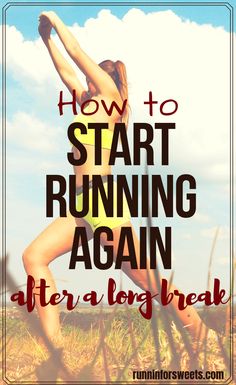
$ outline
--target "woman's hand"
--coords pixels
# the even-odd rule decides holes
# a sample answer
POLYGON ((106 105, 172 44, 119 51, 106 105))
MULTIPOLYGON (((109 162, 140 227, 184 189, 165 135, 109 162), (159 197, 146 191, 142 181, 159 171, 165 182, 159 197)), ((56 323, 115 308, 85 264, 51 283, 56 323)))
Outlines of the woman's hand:
POLYGON ((48 11, 50 12, 42 12, 39 17, 39 24, 38 29, 40 36, 44 39, 46 39, 50 37, 51 31, 55 24, 56 14, 52 11, 48 11))

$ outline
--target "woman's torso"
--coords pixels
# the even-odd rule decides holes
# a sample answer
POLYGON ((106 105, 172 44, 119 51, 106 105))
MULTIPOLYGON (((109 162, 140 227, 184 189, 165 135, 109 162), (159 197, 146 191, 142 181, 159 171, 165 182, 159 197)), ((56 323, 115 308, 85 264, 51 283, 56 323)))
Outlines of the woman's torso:
MULTIPOLYGON (((86 149, 87 153, 87 159, 85 163, 83 165, 79 166, 74 166, 74 172, 76 176, 76 186, 78 187, 82 186, 83 182, 83 175, 89 175, 89 180, 93 179, 92 178, 92 175, 107 175, 111 174, 111 166, 109 166, 109 164, 110 150, 106 149, 102 149, 101 155, 102 157, 102 165, 95 165, 94 147, 93 145, 89 145, 83 144, 86 149)), ((80 158, 80 154, 79 150, 75 147, 73 146, 72 150, 74 154, 74 158, 78 159, 80 158)))
MULTIPOLYGON (((83 184, 83 175, 89 175, 89 179, 91 180, 93 175, 107 175, 111 174, 111 167, 109 164, 110 152, 110 148, 101 148, 101 165, 95 165, 95 147, 91 144, 87 144, 83 143, 83 145, 86 149, 87 153, 87 157, 86 161, 83 165, 79 166, 74 166, 74 172, 76 176, 76 186, 79 187, 83 184)), ((108 116, 101 104, 100 100, 105 98, 92 97, 94 101, 95 99, 99 104, 99 109, 95 114, 91 115, 86 115, 86 119, 89 123, 89 121, 99 123, 108 123, 108 130, 113 131, 114 129, 114 123, 122 121, 120 116, 114 108, 111 116, 108 116)), ((80 151, 73 145, 72 149, 74 156, 74 158, 79 159, 80 157, 80 151)), ((86 113, 92 112, 94 109, 94 104, 90 106, 86 107, 86 113)), ((109 107, 112 102, 111 100, 105 101, 109 107)), ((80 116, 83 118, 82 114, 77 116, 76 121, 79 121, 80 116)), ((106 135, 105 131, 102 135, 106 135)), ((116 102, 120 104, 120 101, 116 102)))

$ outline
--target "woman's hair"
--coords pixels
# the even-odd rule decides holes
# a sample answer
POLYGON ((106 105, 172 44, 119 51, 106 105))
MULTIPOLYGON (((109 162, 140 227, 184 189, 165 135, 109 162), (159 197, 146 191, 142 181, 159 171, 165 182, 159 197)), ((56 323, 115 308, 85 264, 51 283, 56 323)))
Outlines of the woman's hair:
POLYGON ((103 70, 109 74, 115 83, 118 89, 120 94, 123 101, 127 98, 127 102, 125 110, 120 120, 126 124, 128 124, 128 115, 129 117, 128 109, 129 111, 128 102, 128 90, 127 79, 126 68, 123 62, 119 61, 114 62, 110 60, 106 60, 102 62, 99 65, 103 70))

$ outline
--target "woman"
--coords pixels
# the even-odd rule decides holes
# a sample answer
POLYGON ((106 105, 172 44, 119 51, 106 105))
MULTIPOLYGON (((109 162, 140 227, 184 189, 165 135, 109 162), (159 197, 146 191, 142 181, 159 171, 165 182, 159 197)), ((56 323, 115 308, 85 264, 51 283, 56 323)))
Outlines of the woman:
MULTIPOLYGON (((114 101, 120 106, 128 97, 126 73, 124 64, 119 61, 115 63, 109 60, 104 61, 98 65, 83 51, 78 42, 57 15, 53 12, 43 12, 39 19, 39 32, 61 79, 71 93, 75 90, 78 104, 81 105, 84 101, 92 98, 99 102, 102 98, 108 106, 114 101), (55 30, 69 55, 87 78, 88 91, 84 89, 72 68, 59 51, 51 37, 51 28, 55 30)), ((73 241, 75 226, 85 227, 91 239, 93 232, 97 225, 92 218, 73 218, 69 212, 66 218, 58 218, 41 233, 26 250, 23 257, 24 265, 27 273, 33 276, 36 281, 43 277, 50 287, 47 292, 49 296, 56 292, 55 284, 48 266, 51 261, 71 250, 73 241)), ((95 165, 94 152, 94 138, 90 138, 86 144, 86 135, 78 137, 87 149, 87 160, 84 165, 74 167, 77 188, 81 190, 83 175, 88 174, 92 180, 92 175, 96 174, 104 176, 104 184, 106 184, 106 176, 112 173, 109 164, 109 157, 111 145, 112 131, 115 122, 123 121, 127 123, 128 117, 128 106, 121 117, 114 108, 112 115, 108 116, 104 110, 100 108, 96 114, 92 115, 92 119, 97 122, 109 122, 109 129, 103 138, 105 142, 102 146, 102 165, 95 165)), ((191 306, 182 311, 178 310, 177 299, 172 301, 172 307, 176 310, 179 320, 183 327, 187 327, 194 340, 204 335, 204 328, 198 315, 191 306)), ((36 295, 37 308, 44 330, 49 338, 54 339, 60 335, 60 324, 57 306, 40 307, 36 295)), ((158 290, 153 270, 132 270, 128 262, 123 267, 124 272, 143 290, 150 290, 154 295, 158 290)), ((114 218, 112 226, 113 234, 113 241, 108 241, 104 235, 102 239, 102 247, 113 244, 114 260, 118 249, 121 226, 131 226, 135 243, 136 255, 139 255, 139 242, 132 226, 126 206, 123 218, 114 218)), ((74 158, 80 158, 80 152, 74 146, 73 150, 74 158)), ((95 105, 86 105, 86 112, 93 111, 95 105)), ((80 205, 82 190, 77 197, 77 204, 80 205)), ((98 224, 102 226, 106 225, 104 216, 98 224)), ((77 120, 83 119, 82 114, 77 120)), ((175 287, 168 288, 173 291, 175 287)))

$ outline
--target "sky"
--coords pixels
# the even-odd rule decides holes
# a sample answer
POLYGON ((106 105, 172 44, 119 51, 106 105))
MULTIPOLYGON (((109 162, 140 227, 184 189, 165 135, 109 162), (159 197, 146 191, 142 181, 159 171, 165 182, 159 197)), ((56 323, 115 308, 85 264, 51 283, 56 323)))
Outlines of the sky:
MULTIPOLYGON (((150 117, 144 103, 150 90, 159 104, 168 99, 178 100, 179 109, 170 119, 176 123, 176 128, 170 135, 170 164, 162 167, 160 160, 160 135, 156 132, 153 144, 155 151, 155 165, 148 168, 149 175, 161 174, 164 181, 167 174, 173 174, 175 182, 180 174, 191 173, 197 181, 197 212, 192 218, 184 219, 175 214, 173 218, 165 218, 163 212, 159 218, 153 218, 153 226, 158 226, 163 230, 165 226, 171 226, 173 235, 173 267, 175 284, 185 292, 206 290, 208 264, 215 233, 219 229, 213 256, 212 279, 220 278, 223 287, 228 290, 230 278, 229 217, 230 209, 229 194, 230 98, 230 34, 229 9, 224 6, 179 6, 167 5, 163 6, 119 5, 63 5, 57 6, 52 3, 48 6, 27 4, 23 6, 14 3, 6 10, 6 66, 7 84, 6 91, 7 201, 6 244, 10 257, 9 268, 19 284, 24 284, 26 278, 21 257, 25 248, 53 219, 46 217, 45 206, 46 174, 59 174, 67 177, 73 173, 66 156, 69 149, 67 128, 71 121, 71 111, 67 110, 63 116, 59 116, 57 105, 60 89, 66 97, 70 97, 59 78, 38 35, 37 28, 37 16, 44 10, 54 10, 69 27, 88 54, 97 62, 108 58, 125 61, 127 67, 131 112, 128 134, 131 144, 133 139, 133 122, 144 121, 153 125, 157 122, 168 122, 169 117, 161 115, 159 108, 154 106, 154 116, 150 117)), ((65 287, 75 293, 84 293, 92 289, 105 293, 108 278, 113 277, 119 282, 121 273, 112 268, 101 272, 95 268, 86 272, 81 265, 73 271, 68 269, 70 253, 55 260, 51 265, 59 290, 65 287)), ((126 174, 129 182, 133 173, 141 175, 145 172, 143 156, 141 166, 125 166, 121 160, 113 168, 114 174, 126 174)), ((139 226, 146 226, 146 219, 141 217, 132 220, 138 234, 139 226)), ((123 275, 122 280, 125 288, 138 289, 123 275)), ((165 271, 159 263, 163 276, 169 277, 172 271, 165 271)), ((53 35, 55 41, 66 56, 57 36, 53 35)), ((83 82, 83 75, 74 67, 83 82)))
MULTIPOLYGON (((224 5, 187 5, 183 6, 180 2, 174 6, 172 5, 178 2, 174 1, 168 3, 172 6, 159 3, 158 5, 152 5, 153 2, 149 2, 150 5, 139 5, 138 8, 147 12, 152 12, 168 10, 171 8, 174 12, 184 20, 189 20, 197 22, 199 24, 211 24, 215 26, 223 26, 228 32, 230 29, 230 11, 228 7, 224 5)), ((50 10, 53 2, 44 3, 49 5, 36 6, 29 5, 14 5, 18 3, 16 1, 13 6, 11 6, 7 9, 6 16, 8 24, 13 24, 24 34, 25 38, 35 38, 37 35, 37 28, 33 28, 32 23, 33 18, 37 19, 39 13, 44 10, 50 10), (24 17, 19 17, 20 12, 24 13, 24 17)), ((76 13, 76 19, 82 27, 87 19, 92 17, 96 17, 97 13, 105 7, 101 5, 84 6, 79 4, 83 2, 77 2, 77 6, 69 5, 69 2, 62 2, 62 5, 53 5, 53 8, 63 20, 66 24, 75 23, 74 16, 76 13)), ((111 9, 117 17, 122 18, 125 14, 133 6, 125 5, 112 5, 112 2, 107 2, 108 5, 104 8, 111 9)), ((99 3, 97 0, 93 4, 99 3)), ((138 2, 133 3, 138 5, 138 2)), ((74 2, 70 2, 71 5, 74 2)))

